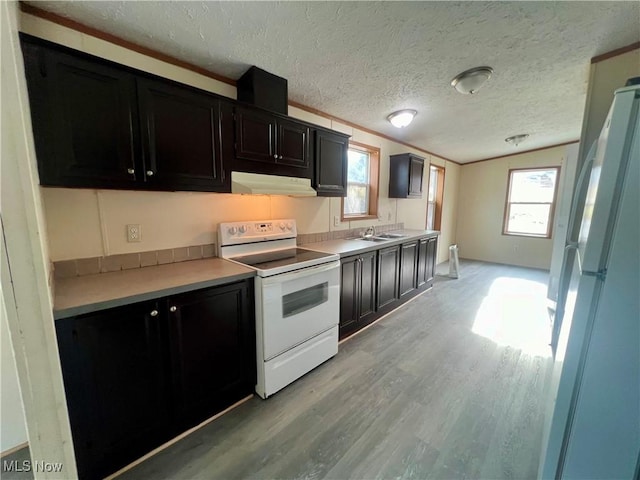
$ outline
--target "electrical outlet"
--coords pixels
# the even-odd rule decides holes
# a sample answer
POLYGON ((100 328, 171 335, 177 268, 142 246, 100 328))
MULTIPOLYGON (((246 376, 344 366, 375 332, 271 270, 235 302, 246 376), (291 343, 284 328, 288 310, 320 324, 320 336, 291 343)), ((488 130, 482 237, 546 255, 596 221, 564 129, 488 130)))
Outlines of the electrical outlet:
POLYGON ((127 226, 126 224, 127 238, 127 242, 131 243, 132 242, 140 242, 141 240, 141 229, 140 224, 128 224, 127 226))
POLYGON ((334 215, 334 226, 336 227, 340 226, 340 216, 336 215, 335 217, 334 215))

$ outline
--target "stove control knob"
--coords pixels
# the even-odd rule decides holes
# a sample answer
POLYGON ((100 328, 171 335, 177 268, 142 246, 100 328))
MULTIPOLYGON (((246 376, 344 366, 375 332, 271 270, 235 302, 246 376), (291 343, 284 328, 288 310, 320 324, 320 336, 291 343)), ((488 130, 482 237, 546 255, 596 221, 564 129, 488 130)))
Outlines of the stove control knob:
POLYGON ((228 233, 231 235, 235 235, 237 232, 237 227, 229 227, 228 229, 228 233))
POLYGON ((239 230, 238 228, 240 234, 243 234, 247 232, 247 227, 244 225, 243 225, 239 227, 239 230))
POLYGON ((285 224, 282 222, 280 222, 279 225, 278 225, 281 230, 285 230, 285 224))
POLYGON ((292 222, 287 222, 286 226, 288 230, 292 230, 293 226, 292 222))

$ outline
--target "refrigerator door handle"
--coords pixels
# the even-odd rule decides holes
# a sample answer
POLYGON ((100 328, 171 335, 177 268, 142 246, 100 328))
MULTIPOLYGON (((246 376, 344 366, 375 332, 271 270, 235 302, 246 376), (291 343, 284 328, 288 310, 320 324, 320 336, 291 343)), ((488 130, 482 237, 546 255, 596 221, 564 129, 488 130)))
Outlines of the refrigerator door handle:
POLYGON ((577 182, 572 201, 567 231, 566 244, 571 245, 577 245, 578 241, 574 237, 579 236, 579 232, 574 234, 573 229, 574 231, 579 205, 579 200, 585 186, 585 182, 589 182, 591 167, 592 167, 596 152, 597 139, 592 145, 587 155, 584 165, 583 165, 577 182))

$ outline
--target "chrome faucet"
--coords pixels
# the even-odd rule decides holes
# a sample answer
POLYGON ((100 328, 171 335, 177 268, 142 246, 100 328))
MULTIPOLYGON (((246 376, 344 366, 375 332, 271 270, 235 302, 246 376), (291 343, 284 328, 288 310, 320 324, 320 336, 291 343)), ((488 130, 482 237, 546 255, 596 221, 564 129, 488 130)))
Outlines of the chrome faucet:
POLYGON ((371 226, 367 228, 362 235, 364 238, 375 236, 375 227, 373 226, 371 226))

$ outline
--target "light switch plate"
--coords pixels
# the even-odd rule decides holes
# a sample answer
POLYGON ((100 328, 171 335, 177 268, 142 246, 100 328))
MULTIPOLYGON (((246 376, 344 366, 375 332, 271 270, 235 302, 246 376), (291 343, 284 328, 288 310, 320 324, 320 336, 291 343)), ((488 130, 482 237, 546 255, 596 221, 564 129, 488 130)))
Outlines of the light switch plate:
POLYGON ((127 238, 127 242, 131 243, 132 242, 140 242, 141 240, 141 229, 140 224, 128 224, 127 226, 126 224, 127 238))

